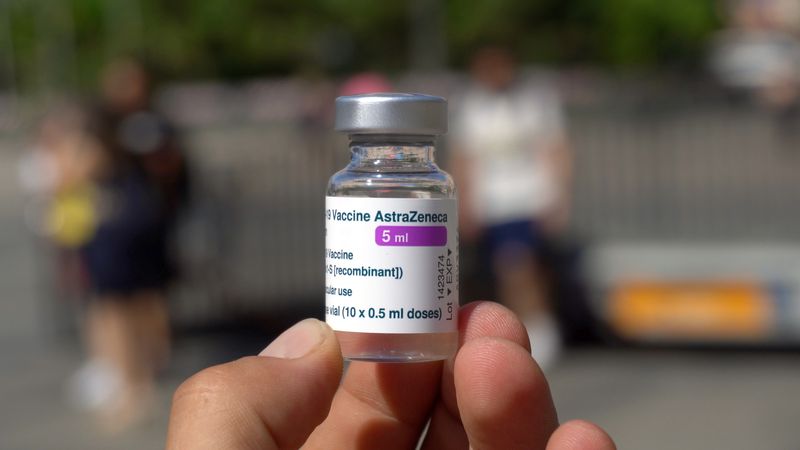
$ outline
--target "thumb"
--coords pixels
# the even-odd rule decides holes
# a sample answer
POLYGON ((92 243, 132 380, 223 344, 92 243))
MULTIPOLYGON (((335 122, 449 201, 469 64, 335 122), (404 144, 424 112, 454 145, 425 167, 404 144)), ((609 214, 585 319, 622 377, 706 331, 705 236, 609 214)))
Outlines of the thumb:
POLYGON ((333 332, 327 325, 314 319, 308 319, 298 323, 283 333, 256 357, 246 357, 236 361, 208 368, 191 377, 180 386, 174 395, 167 440, 167 449, 270 449, 299 448, 311 432, 327 416, 333 396, 338 387, 342 371, 342 359, 339 345, 333 332))
POLYGON ((573 420, 564 424, 557 428, 548 441, 546 449, 549 450, 615 450, 616 446, 611 438, 603 429, 592 423, 580 420, 573 420))

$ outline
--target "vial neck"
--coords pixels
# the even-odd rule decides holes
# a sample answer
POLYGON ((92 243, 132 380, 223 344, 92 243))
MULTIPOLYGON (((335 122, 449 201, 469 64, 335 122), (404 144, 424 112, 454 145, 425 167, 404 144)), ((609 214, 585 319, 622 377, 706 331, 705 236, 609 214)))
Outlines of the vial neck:
POLYGON ((350 143, 351 157, 350 170, 385 172, 433 171, 438 170, 434 161, 435 141, 435 136, 378 135, 350 135, 350 143))

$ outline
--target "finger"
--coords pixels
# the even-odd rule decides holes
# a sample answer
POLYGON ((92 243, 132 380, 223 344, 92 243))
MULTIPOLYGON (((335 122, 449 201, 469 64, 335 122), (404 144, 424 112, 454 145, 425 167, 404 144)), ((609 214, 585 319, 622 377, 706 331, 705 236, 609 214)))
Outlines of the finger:
POLYGON ((463 306, 459 311, 459 347, 469 341, 482 337, 496 337, 505 339, 515 342, 526 349, 530 349, 527 332, 524 326, 513 312, 501 304, 490 301, 476 301, 463 306))
MULTIPOLYGON (((445 363, 445 370, 450 376, 441 376, 442 363, 408 364, 379 364, 354 362, 350 366, 342 387, 334 400, 330 417, 314 432, 306 445, 307 448, 334 448, 338 446, 346 447, 354 442, 356 447, 383 448, 406 448, 415 445, 431 410, 440 386, 446 386, 447 399, 444 406, 437 404, 432 413, 431 430, 436 422, 443 424, 435 429, 445 431, 452 430, 454 434, 442 437, 442 442, 450 444, 466 438, 460 424, 454 388, 452 384, 452 360, 445 363)), ((509 310, 493 302, 477 302, 461 308, 459 312, 459 341, 485 335, 497 335, 516 340, 527 346, 527 334, 524 328, 509 310)), ((448 448, 436 445, 429 448, 448 448)), ((426 442, 431 435, 430 430, 426 442)))
MULTIPOLYGON (((460 348, 464 343, 483 337, 498 337, 514 342, 526 349, 530 349, 526 329, 511 311, 501 305, 494 302, 473 302, 461 308, 459 312, 459 332, 460 348)), ((467 447, 468 442, 459 414, 453 377, 454 359, 446 361, 443 371, 440 398, 435 406, 423 447, 425 449, 462 449, 467 447)))
POLYGON ((515 342, 495 337, 485 337, 466 342, 456 357, 454 378, 460 415, 471 447, 478 450, 491 449, 511 450, 516 449, 543 449, 558 424, 555 410, 546 380, 527 349, 515 342))
POLYGON ((341 377, 342 361, 338 343, 331 329, 323 323, 309 318, 297 324, 282 334, 257 357, 249 357, 203 370, 183 383, 174 395, 167 440, 167 449, 278 449, 299 448, 311 432, 326 416, 341 377))
POLYGON ((329 416, 312 434, 304 448, 313 449, 347 448, 360 449, 403 449, 414 448, 426 422, 438 390, 442 362, 404 364, 352 362, 341 387, 335 396, 329 416))
POLYGON ((551 437, 546 448, 548 450, 615 450, 616 446, 608 434, 601 428, 589 422, 578 420, 574 420, 561 425, 554 433, 551 437))

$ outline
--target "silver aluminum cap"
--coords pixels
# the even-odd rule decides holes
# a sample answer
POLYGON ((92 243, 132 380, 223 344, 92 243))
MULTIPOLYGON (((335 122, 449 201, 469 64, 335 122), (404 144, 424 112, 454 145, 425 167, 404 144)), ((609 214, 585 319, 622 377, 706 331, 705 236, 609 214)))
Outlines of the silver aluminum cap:
POLYGON ((397 134, 420 135, 440 135, 447 132, 447 101, 441 97, 419 94, 397 93, 377 93, 337 97, 336 102, 335 130, 351 134, 397 134))

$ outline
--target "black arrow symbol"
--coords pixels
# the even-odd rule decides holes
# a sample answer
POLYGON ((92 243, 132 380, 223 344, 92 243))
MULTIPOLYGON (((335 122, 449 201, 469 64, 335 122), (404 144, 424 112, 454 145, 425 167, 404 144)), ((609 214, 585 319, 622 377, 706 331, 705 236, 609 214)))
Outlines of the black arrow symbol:
POLYGON ((447 256, 450 256, 452 252, 448 247, 447 252, 447 256))
POLYGON ((447 291, 447 292, 448 297, 451 293, 451 289, 448 288, 447 291))

